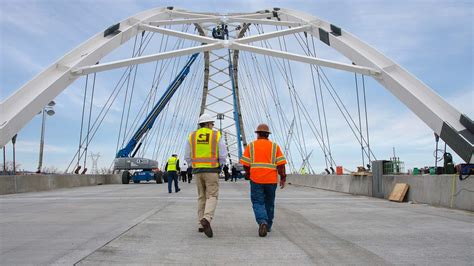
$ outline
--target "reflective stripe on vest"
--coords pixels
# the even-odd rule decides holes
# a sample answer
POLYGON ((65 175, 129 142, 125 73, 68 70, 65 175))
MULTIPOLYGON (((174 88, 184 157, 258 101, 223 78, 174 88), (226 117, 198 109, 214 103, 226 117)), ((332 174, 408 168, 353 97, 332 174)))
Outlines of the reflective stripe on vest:
POLYGON ((177 163, 178 158, 176 157, 170 157, 168 160, 168 165, 166 171, 177 171, 176 163, 177 163))
POLYGON ((191 149, 192 168, 216 168, 219 166, 218 159, 218 143, 221 137, 220 132, 216 131, 206 128, 201 128, 191 134, 189 138, 191 149))
POLYGON ((254 149, 254 142, 250 143, 250 167, 253 168, 259 168, 276 169, 277 167, 276 163, 277 163, 276 155, 277 151, 277 145, 276 143, 272 143, 271 163, 257 162, 255 162, 254 149))
POLYGON ((278 147, 276 143, 272 143, 271 150, 262 150, 260 146, 258 150, 255 146, 256 146, 255 142, 251 142, 249 147, 250 153, 250 178, 253 182, 265 184, 273 183, 277 183, 277 160, 276 156, 278 147), (256 149, 260 153, 256 155, 256 149), (267 154, 259 154, 264 151, 267 154), (267 157, 269 152, 270 158, 267 157))

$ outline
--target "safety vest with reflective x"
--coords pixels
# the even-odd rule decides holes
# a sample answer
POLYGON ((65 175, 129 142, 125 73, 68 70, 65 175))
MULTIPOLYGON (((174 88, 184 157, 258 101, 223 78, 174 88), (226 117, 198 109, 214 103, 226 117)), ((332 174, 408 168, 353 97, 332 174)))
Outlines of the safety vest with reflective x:
POLYGON ((201 128, 196 131, 190 134, 189 139, 191 150, 192 168, 215 168, 219 167, 218 154, 218 143, 221 137, 220 132, 212 130, 208 128, 201 128))
POLYGON ((258 139, 255 141, 250 143, 246 148, 242 157, 240 161, 243 165, 250 167, 250 178, 253 182, 263 184, 272 184, 277 183, 277 166, 280 165, 286 164, 286 159, 282 153, 280 147, 276 144, 267 139, 258 139))

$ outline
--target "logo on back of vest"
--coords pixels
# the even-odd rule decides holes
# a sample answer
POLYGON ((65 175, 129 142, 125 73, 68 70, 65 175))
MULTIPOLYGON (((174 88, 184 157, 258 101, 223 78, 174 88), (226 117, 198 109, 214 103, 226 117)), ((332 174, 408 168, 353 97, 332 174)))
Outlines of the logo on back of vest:
POLYGON ((210 134, 208 133, 204 134, 199 134, 197 137, 197 143, 200 144, 209 144, 210 134))

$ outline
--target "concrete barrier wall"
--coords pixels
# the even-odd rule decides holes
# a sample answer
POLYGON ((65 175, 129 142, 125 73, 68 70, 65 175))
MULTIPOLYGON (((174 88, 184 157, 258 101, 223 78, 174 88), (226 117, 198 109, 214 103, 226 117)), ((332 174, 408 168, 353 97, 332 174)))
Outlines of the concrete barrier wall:
POLYGON ((120 175, 43 175, 40 174, 36 175, 14 175, 0 176, 0 195, 5 194, 19 193, 39 191, 49 190, 63 188, 68 188, 82 186, 88 186, 106 184, 117 184, 121 183, 121 179, 120 175))
POLYGON ((388 198, 396 183, 407 183, 410 187, 408 191, 406 199, 417 203, 424 203, 437 206, 474 211, 474 177, 471 177, 465 180, 460 181, 457 175, 424 175, 420 176, 400 175, 396 175, 392 176, 388 175, 384 175, 382 181, 384 198, 388 198))
MULTIPOLYGON (((425 175, 421 176, 401 175, 384 175, 382 178, 382 187, 384 198, 388 198, 396 183, 406 183, 410 186, 405 200, 417 203, 423 203, 438 206, 474 211, 474 178, 470 178, 460 181, 456 175, 425 175)), ((287 182, 294 184, 347 193, 359 195, 372 196, 372 177, 367 176, 335 175, 288 175, 287 182)))
POLYGON ((372 196, 372 177, 362 176, 338 175, 287 175, 287 182, 292 184, 312 187, 341 192, 354 194, 361 195, 372 196))

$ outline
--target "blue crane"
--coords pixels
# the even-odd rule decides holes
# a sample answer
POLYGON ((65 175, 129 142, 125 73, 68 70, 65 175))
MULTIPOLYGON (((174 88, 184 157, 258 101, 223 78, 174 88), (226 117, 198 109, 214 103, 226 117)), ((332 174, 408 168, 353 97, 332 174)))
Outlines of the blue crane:
POLYGON ((135 158, 136 154, 142 145, 141 141, 146 134, 153 126, 158 116, 165 107, 184 80, 188 74, 192 65, 195 61, 199 53, 194 53, 189 59, 184 67, 169 86, 143 122, 129 141, 126 146, 117 152, 114 162, 114 170, 125 170, 122 174, 122 184, 128 184, 131 177, 136 184, 143 180, 149 181, 154 179, 158 183, 162 183, 161 176, 157 176, 157 173, 153 172, 152 169, 158 168, 158 161, 142 158, 135 158), (141 171, 137 171, 131 176, 129 170, 143 170, 141 171))

